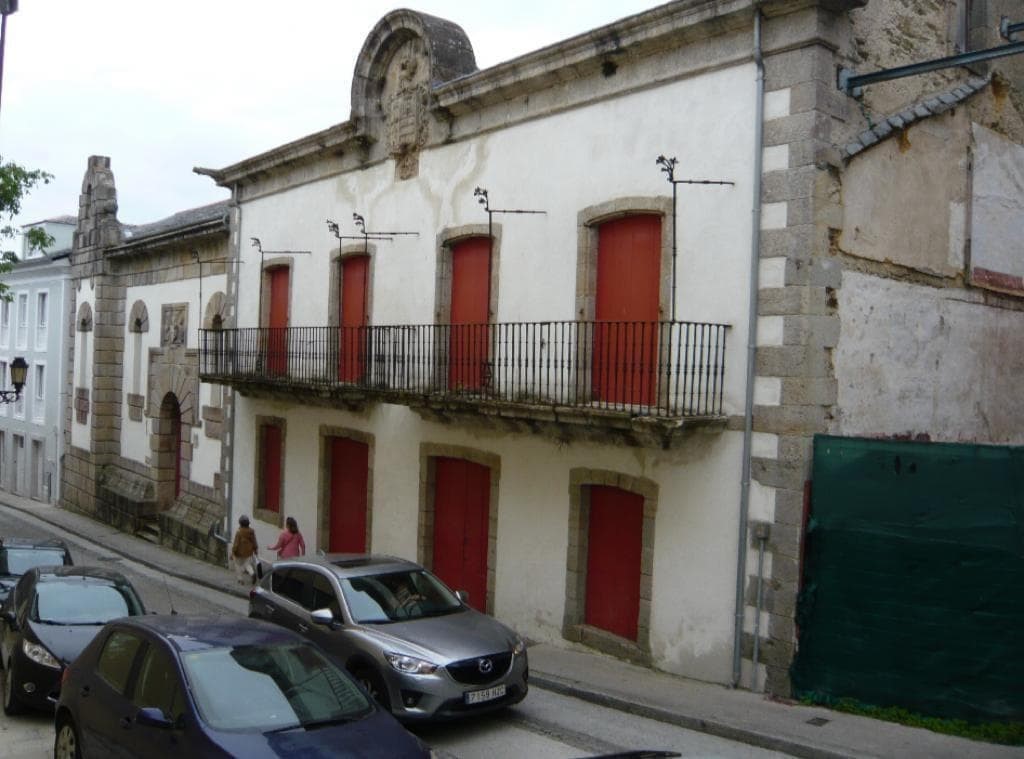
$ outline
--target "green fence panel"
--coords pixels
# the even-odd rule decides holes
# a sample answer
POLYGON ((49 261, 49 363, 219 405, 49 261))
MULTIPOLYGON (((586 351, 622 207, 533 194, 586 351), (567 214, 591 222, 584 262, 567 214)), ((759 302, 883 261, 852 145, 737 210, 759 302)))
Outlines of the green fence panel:
POLYGON ((804 581, 798 604, 799 647, 791 673, 796 694, 828 699, 849 698, 875 706, 900 706, 921 714, 976 720, 1024 720, 1024 448, 870 440, 819 436, 815 438, 810 518, 805 536, 804 581))

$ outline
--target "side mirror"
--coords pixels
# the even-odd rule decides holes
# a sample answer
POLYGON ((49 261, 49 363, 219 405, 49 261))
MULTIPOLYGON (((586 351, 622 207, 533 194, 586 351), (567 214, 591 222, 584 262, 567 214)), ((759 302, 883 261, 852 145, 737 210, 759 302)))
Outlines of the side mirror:
POLYGON ((462 590, 455 590, 455 596, 464 604, 468 604, 469 600, 469 595, 468 591, 462 590))
POLYGON ((313 611, 311 614, 311 621, 315 624, 326 626, 333 626, 335 619, 333 612, 327 608, 322 608, 313 611))
POLYGON ((174 726, 172 720, 168 719, 162 709, 155 707, 142 707, 137 713, 135 719, 136 724, 140 726, 168 729, 174 726))
POLYGON ((264 576, 263 560, 257 559, 255 571, 257 580, 262 580, 264 576))

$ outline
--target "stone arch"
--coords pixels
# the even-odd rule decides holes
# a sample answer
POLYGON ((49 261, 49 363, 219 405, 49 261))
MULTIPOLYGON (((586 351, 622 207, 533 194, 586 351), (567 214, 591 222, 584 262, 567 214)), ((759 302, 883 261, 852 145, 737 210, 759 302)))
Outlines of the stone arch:
POLYGON ((186 423, 178 397, 172 391, 162 394, 158 413, 153 420, 150 442, 157 499, 162 509, 168 508, 185 489, 183 485, 190 478, 191 448, 191 424, 186 423))
POLYGON ((387 68, 398 49, 416 39, 421 40, 427 60, 429 86, 434 87, 451 80, 475 72, 477 68, 471 43, 461 26, 447 20, 410 10, 401 9, 390 12, 382 18, 368 35, 358 56, 353 76, 351 95, 351 119, 364 128, 367 119, 372 117, 379 100, 387 68))
POLYGON ((188 351, 186 364, 166 363, 154 367, 151 373, 152 391, 150 395, 150 403, 149 416, 156 418, 160 416, 162 406, 156 406, 157 402, 162 404, 167 395, 173 395, 179 405, 180 415, 183 425, 193 426, 198 424, 198 395, 199 387, 195 351, 188 351))
POLYGON ((147 333, 149 330, 149 324, 148 311, 145 303, 141 300, 136 300, 133 304, 129 313, 128 326, 128 331, 135 333, 147 333))
POLYGON ((657 483, 650 479, 628 475, 610 470, 575 468, 570 471, 569 498, 569 541, 567 549, 566 597, 563 627, 563 634, 567 639, 584 643, 598 650, 646 664, 650 663, 650 633, 653 581, 655 529, 659 489, 657 483), (643 497, 642 543, 640 577, 640 606, 637 639, 634 643, 584 625, 587 575, 587 554, 589 527, 589 488, 596 485, 618 488, 643 497))
POLYGON ((202 325, 204 329, 222 329, 227 325, 228 315, 228 302, 225 294, 221 291, 217 291, 208 299, 204 313, 202 325))
POLYGON ((90 332, 93 328, 93 311, 90 303, 86 302, 79 307, 76 319, 76 329, 80 332, 90 332))

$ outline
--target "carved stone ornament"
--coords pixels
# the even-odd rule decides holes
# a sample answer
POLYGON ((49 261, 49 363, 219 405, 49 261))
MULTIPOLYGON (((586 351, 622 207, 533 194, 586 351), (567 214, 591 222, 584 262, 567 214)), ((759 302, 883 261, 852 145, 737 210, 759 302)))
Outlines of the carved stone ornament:
POLYGON ((162 304, 161 347, 168 348, 182 347, 186 344, 188 325, 188 304, 162 304))
POLYGON ((428 136, 427 114, 429 99, 429 63, 422 41, 414 38, 398 49, 388 66, 381 99, 381 105, 385 116, 388 153, 396 160, 396 174, 399 179, 410 179, 418 174, 418 155, 428 136))

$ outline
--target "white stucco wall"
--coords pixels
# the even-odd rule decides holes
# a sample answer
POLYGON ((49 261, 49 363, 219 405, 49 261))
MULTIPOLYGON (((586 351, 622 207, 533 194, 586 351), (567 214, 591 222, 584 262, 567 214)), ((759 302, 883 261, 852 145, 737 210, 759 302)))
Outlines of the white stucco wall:
MULTIPOLYGON (((534 640, 561 641, 565 600, 570 501, 570 471, 575 468, 605 469, 653 480, 659 489, 655 536, 651 647, 659 668, 712 681, 727 681, 731 671, 734 574, 742 438, 739 433, 699 434, 677 452, 576 444, 565 447, 533 437, 473 433, 458 427, 426 422, 406 407, 380 404, 364 415, 308 407, 299 408, 237 396, 236 400, 235 457, 241 468, 236 472, 234 514, 252 514, 253 470, 250 462, 255 461, 255 416, 286 417, 283 515, 296 517, 311 553, 318 543, 317 517, 319 481, 309 462, 319 461, 320 426, 338 426, 374 434, 371 550, 416 559, 420 478, 420 442, 462 446, 500 456, 494 614, 534 640)), ((254 526, 263 547, 276 540, 278 527, 254 519, 254 526)))
MULTIPOLYGON (((264 250, 311 251, 294 257, 290 322, 292 326, 326 325, 330 279, 329 252, 338 245, 322 220, 338 220, 345 234, 353 234, 352 212, 364 214, 368 228, 418 232, 420 236, 375 243, 371 322, 375 324, 433 323, 437 235, 447 228, 488 222, 472 191, 477 185, 489 189, 492 207, 544 210, 541 216, 494 216, 501 229, 497 321, 574 320, 578 213, 585 208, 629 196, 671 196, 671 187, 654 162, 659 153, 679 158, 677 177, 735 181, 735 186, 681 186, 679 190, 677 319, 730 324, 725 385, 726 412, 742 410, 748 292, 754 67, 744 65, 574 110, 422 153, 417 179, 397 183, 391 162, 247 202, 242 210, 241 239, 260 238, 264 250)), ((238 326, 258 325, 259 255, 253 247, 242 245, 238 326)))
MULTIPOLYGON (((134 371, 137 349, 141 354, 141 365, 139 394, 146 395, 146 408, 149 408, 149 350, 160 347, 162 304, 187 303, 189 311, 186 347, 193 350, 199 346, 198 333, 202 326, 202 317, 206 304, 215 292, 226 290, 226 276, 204 276, 202 283, 203 304, 199 302, 199 279, 192 279, 126 288, 125 305, 125 346, 123 370, 123 392, 121 426, 121 450, 124 457, 149 466, 151 456, 150 441, 151 424, 147 416, 137 423, 129 418, 127 395, 133 393, 134 371), (128 317, 134 303, 139 300, 145 303, 149 321, 149 331, 141 333, 140 348, 136 348, 137 333, 131 332, 128 317)), ((221 442, 204 436, 203 432, 194 428, 192 440, 194 444, 190 478, 193 482, 212 487, 214 474, 220 470, 221 442)), ((213 387, 201 383, 197 417, 203 405, 209 405, 213 387)))
POLYGON ((1024 335, 1019 331, 1019 314, 985 306, 980 295, 959 289, 931 288, 847 271, 839 293, 839 312, 843 323, 834 358, 838 389, 838 434, 856 436, 927 435, 932 441, 953 441, 1024 445, 1024 396, 1020 392, 1020 379, 1024 374, 1024 335))

